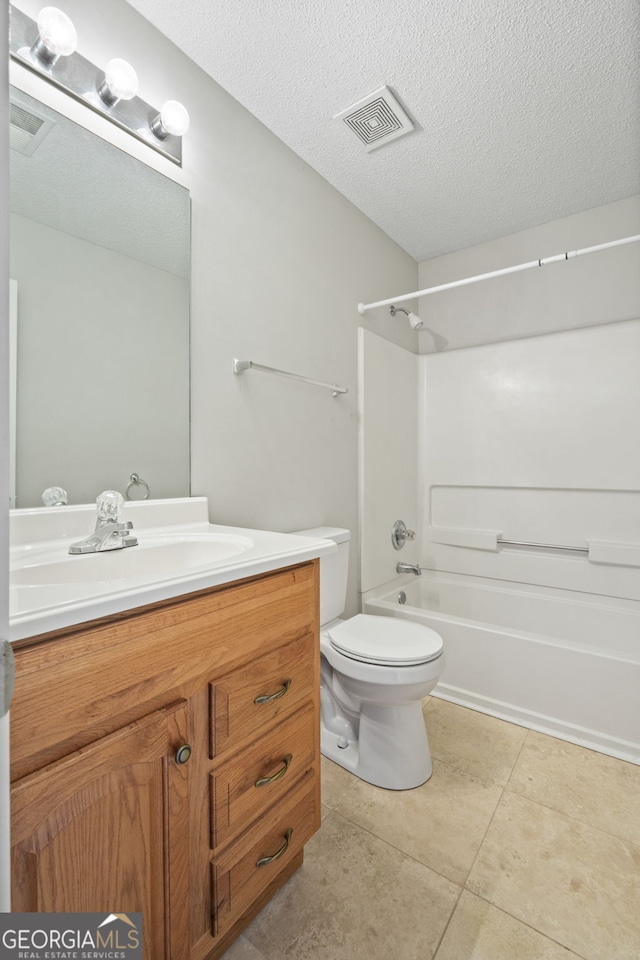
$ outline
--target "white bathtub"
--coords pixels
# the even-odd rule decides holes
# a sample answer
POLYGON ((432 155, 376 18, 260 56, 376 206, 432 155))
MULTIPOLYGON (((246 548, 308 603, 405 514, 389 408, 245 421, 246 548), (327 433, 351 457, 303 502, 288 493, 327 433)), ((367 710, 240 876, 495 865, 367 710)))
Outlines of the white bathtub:
POLYGON ((434 695, 525 726, 640 764, 640 602, 572 592, 427 571, 420 578, 402 579, 382 590, 365 595, 364 612, 406 618, 427 624, 442 636, 445 644, 446 668, 434 695), (402 606, 397 599, 401 589, 407 596, 402 606))

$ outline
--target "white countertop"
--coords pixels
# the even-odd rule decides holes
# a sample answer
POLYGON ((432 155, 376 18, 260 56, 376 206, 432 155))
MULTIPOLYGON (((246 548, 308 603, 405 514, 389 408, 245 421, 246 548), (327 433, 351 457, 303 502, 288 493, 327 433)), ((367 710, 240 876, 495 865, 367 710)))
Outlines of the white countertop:
POLYGON ((69 543, 89 535, 95 526, 95 507, 91 505, 13 511, 11 516, 12 532, 10 594, 10 640, 15 641, 138 607, 305 562, 336 550, 336 545, 331 541, 290 534, 212 524, 207 521, 207 498, 185 498, 181 500, 132 502, 126 504, 122 519, 132 521, 140 545, 119 550, 71 557, 68 552, 69 543), (175 569, 169 569, 163 551, 161 564, 148 564, 148 558, 158 556, 157 545, 174 547, 183 542, 196 549, 186 566, 178 550, 175 569), (215 542, 231 545, 234 555, 202 560, 197 551, 215 542), (124 560, 127 576, 114 576, 113 571, 124 560))

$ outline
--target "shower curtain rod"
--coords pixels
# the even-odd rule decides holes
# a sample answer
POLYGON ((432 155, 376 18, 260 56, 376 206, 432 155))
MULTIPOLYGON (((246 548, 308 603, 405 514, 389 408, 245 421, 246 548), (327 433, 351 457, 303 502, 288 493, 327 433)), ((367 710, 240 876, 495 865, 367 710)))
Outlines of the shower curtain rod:
POLYGON ((575 258, 580 256, 597 252, 606 249, 640 241, 640 234, 600 244, 531 261, 514 266, 420 290, 413 293, 406 294, 367 304, 359 303, 357 309, 362 316, 369 310, 379 307, 397 304, 409 300, 500 276, 575 258))

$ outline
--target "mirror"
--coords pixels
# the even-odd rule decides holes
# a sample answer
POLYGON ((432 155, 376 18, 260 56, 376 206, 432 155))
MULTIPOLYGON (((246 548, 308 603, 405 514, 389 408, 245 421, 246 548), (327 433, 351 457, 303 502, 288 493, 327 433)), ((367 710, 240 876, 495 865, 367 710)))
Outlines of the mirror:
POLYGON ((144 498, 147 484, 150 498, 189 496, 189 317, 190 211, 188 190, 14 87, 11 91, 10 221, 10 271, 16 335, 11 349, 15 367, 14 416, 15 426, 12 507, 42 506, 41 492, 49 486, 66 488, 70 503, 91 503, 103 489, 116 489, 134 499, 144 498), (145 482, 129 483, 133 473, 145 482))

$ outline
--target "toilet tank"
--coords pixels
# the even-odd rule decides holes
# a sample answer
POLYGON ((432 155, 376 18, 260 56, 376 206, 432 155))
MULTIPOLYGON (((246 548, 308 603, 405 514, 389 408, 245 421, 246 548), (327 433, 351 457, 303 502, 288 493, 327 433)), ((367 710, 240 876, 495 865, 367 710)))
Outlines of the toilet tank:
POLYGON ((326 624, 339 617, 345 609, 347 586, 350 531, 342 528, 328 527, 320 527, 296 531, 297 535, 333 540, 337 545, 337 552, 320 557, 320 625, 326 624))

